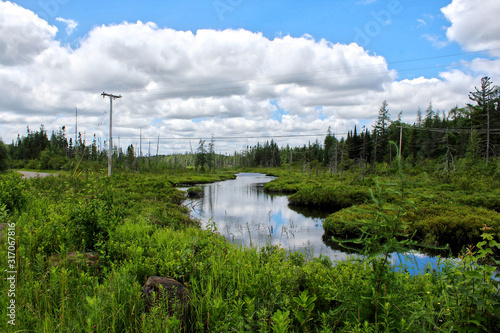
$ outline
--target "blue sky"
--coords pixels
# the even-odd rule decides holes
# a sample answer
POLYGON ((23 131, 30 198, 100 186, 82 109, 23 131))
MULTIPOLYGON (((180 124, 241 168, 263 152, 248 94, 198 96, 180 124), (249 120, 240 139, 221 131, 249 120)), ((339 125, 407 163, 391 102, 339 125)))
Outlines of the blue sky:
MULTIPOLYGON (((412 122, 418 108, 425 109, 430 102, 435 108, 445 112, 454 106, 463 106, 467 101, 467 94, 484 75, 500 80, 498 24, 497 14, 500 8, 496 0, 485 0, 479 8, 474 0, 426 0, 280 1, 219 0, 193 1, 141 1, 15 0, 11 2, 1 1, 0 24, 0 49, 6 49, 0 59, 0 79, 13 88, 0 93, 9 97, 0 102, 1 136, 7 142, 18 133, 24 133, 26 126, 38 127, 41 122, 50 130, 65 125, 70 133, 75 106, 81 110, 81 130, 106 138, 106 126, 98 126, 108 105, 98 98, 102 90, 125 95, 116 105, 122 113, 116 124, 116 132, 125 144, 134 143, 140 130, 151 137, 165 131, 165 138, 199 137, 202 132, 223 136, 253 136, 324 133, 329 125, 340 135, 353 127, 372 124, 382 100, 387 100, 394 119, 403 110, 403 121, 412 122), (30 100, 23 99, 22 89, 34 92, 30 100), (40 89, 52 98, 38 96, 40 89), (69 86, 72 98, 67 99, 69 86)), ((164 139, 163 148, 183 150, 182 141, 164 139)), ((236 142, 220 142, 221 150, 231 151, 236 142)), ((279 143, 292 144, 305 141, 290 137, 279 143)), ((248 140, 235 145, 253 144, 248 140)))
POLYGON ((401 78, 411 78, 419 76, 434 77, 442 68, 430 68, 426 67, 451 65, 458 60, 472 60, 477 54, 465 55, 459 43, 446 43, 446 28, 451 24, 439 10, 451 2, 446 0, 420 1, 404 0, 380 1, 344 1, 320 0, 313 3, 304 1, 220 0, 174 1, 101 1, 53 0, 51 1, 14 1, 20 5, 29 9, 59 28, 57 39, 74 47, 78 46, 78 41, 96 26, 139 21, 156 23, 159 27, 194 32, 200 29, 244 29, 255 32, 262 32, 265 37, 272 39, 284 35, 299 37, 308 34, 317 40, 325 39, 333 43, 349 44, 356 42, 373 53, 384 56, 391 65, 390 69, 402 69, 401 78), (55 19, 59 17, 71 19, 77 22, 78 26, 69 37, 65 31, 66 24, 55 19), (401 61, 436 57, 445 56, 447 57, 400 63, 391 63, 401 61))

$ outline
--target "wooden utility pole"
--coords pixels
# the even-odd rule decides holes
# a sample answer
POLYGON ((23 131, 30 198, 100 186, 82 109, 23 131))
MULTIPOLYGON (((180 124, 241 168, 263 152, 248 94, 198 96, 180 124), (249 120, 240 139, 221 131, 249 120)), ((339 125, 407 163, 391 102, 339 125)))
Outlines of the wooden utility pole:
POLYGON ((109 143, 108 164, 108 177, 110 177, 112 173, 112 154, 113 150, 112 135, 112 116, 113 100, 122 97, 121 95, 114 95, 103 92, 101 95, 103 98, 108 97, 110 98, 110 113, 109 134, 109 143))
POLYGON ((143 154, 142 156, 142 126, 140 129, 140 150, 139 148, 140 153, 141 154, 139 154, 142 159, 143 154))
POLYGON ((450 178, 450 153, 449 136, 449 130, 447 126, 446 133, 446 143, 447 147, 446 158, 447 179, 448 182, 450 178))
POLYGON ((151 170, 151 157, 150 152, 151 154, 151 141, 148 141, 148 169, 151 170))
POLYGON ((77 107, 75 107, 75 142, 74 146, 76 146, 76 144, 78 137, 78 129, 77 131, 78 125, 78 114, 77 107))
POLYGON ((158 167, 158 163, 159 151, 159 145, 160 131, 158 130, 157 148, 156 157, 156 168, 158 167))
POLYGON ((486 164, 487 166, 489 162, 490 146, 490 103, 491 103, 489 100, 486 106, 487 110, 487 137, 486 156, 486 164))
POLYGON ((399 157, 401 160, 402 154, 402 148, 403 132, 403 127, 401 123, 400 128, 400 136, 399 153, 399 157))

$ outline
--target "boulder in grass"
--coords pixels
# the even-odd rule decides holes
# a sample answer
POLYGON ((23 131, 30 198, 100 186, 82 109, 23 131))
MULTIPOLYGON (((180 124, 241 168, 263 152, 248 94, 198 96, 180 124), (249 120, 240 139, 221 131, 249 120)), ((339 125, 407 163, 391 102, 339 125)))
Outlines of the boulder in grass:
POLYGON ((169 313, 180 312, 186 316, 189 305, 189 300, 188 289, 181 283, 173 278, 153 276, 148 278, 145 285, 143 286, 142 291, 143 296, 147 301, 146 308, 147 310, 156 303, 160 301, 164 301, 168 302, 168 309, 169 313))

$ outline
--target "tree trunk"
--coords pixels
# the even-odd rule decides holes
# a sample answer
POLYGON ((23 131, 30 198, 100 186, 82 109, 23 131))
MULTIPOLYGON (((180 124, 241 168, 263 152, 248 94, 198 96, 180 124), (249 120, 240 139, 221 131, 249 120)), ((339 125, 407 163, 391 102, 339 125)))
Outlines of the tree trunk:
POLYGON ((487 136, 486 155, 486 165, 488 165, 489 161, 490 142, 490 106, 488 102, 487 107, 487 136))

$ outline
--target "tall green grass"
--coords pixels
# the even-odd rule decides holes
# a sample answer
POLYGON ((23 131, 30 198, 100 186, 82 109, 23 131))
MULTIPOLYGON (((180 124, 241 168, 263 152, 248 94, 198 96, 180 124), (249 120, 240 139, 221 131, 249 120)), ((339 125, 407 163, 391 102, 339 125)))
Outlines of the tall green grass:
MULTIPOLYGON (((491 239, 481 245, 482 252, 465 254, 462 266, 443 260, 438 270, 428 269, 425 274, 413 276, 404 271, 387 270, 378 293, 373 289, 378 279, 368 262, 353 258, 335 264, 323 257, 306 261, 302 254, 291 254, 276 246, 269 245, 260 249, 239 247, 230 244, 214 230, 201 230, 178 204, 183 197, 172 185, 184 182, 182 174, 162 175, 117 174, 112 180, 91 175, 78 177, 67 176, 28 180, 0 178, 0 186, 10 193, 2 193, 0 223, 16 223, 17 253, 16 327, 9 326, 6 319, 7 297, 7 281, 0 278, 0 332, 13 332, 253 332, 375 332, 493 331, 500 330, 498 311, 498 283, 491 279, 493 272, 488 267, 477 264, 495 245, 491 239), (159 303, 148 310, 140 289, 149 276, 170 276, 185 284, 190 290, 190 313, 172 313, 165 303, 159 303), (83 255, 67 259, 67 253, 86 253, 91 252, 100 259, 92 264, 83 255), (380 305, 376 319, 372 310, 375 302, 380 305)), ((0 258, 7 258, 7 249, 4 238, 0 243, 0 258)))

